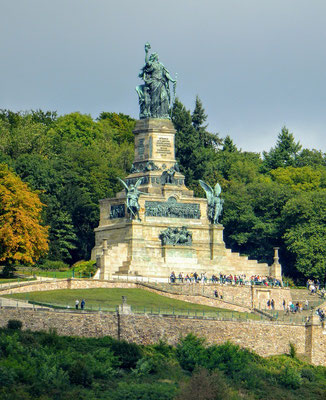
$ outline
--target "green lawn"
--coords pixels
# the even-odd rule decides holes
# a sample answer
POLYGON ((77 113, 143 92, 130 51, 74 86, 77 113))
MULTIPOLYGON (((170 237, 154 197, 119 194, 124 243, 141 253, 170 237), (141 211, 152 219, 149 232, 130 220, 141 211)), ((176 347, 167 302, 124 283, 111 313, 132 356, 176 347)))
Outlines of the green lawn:
POLYGON ((35 280, 35 278, 25 278, 15 277, 17 278, 12 278, 4 279, 6 278, 0 279, 0 284, 10 283, 17 282, 23 282, 35 280))
POLYGON ((73 270, 63 271, 51 271, 29 268, 27 269, 19 270, 19 273, 23 275, 31 276, 36 275, 34 276, 46 277, 63 279, 66 278, 70 278, 74 276, 76 278, 81 278, 80 274, 76 272, 74 274, 73 270))
POLYGON ((70 290, 68 289, 62 290, 34 292, 8 295, 4 297, 27 300, 33 302, 57 306, 74 308, 76 299, 80 300, 85 299, 86 303, 85 309, 94 310, 112 311, 116 310, 116 306, 122 303, 122 296, 126 296, 128 304, 132 306, 133 313, 155 313, 198 316, 221 316, 239 318, 260 319, 261 317, 254 314, 233 312, 223 309, 184 302, 166 297, 140 289, 78 289, 70 290))

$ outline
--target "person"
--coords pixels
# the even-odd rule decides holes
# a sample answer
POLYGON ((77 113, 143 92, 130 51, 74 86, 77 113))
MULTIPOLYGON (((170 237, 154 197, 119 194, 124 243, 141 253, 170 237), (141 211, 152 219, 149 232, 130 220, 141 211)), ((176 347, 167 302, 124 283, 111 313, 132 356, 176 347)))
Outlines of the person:
POLYGON ((305 301, 305 304, 304 309, 307 310, 309 309, 309 302, 307 298, 305 301))
POLYGON ((83 310, 85 306, 85 301, 86 300, 82 299, 81 304, 81 309, 83 310))
POLYGON ((271 302, 268 298, 267 305, 268 309, 270 309, 271 303, 271 302))
POLYGON ((215 298, 218 298, 219 297, 217 289, 216 291, 215 289, 214 294, 215 298))
POLYGON ((286 302, 284 298, 283 300, 283 304, 282 302, 283 306, 283 309, 285 312, 286 308, 286 302))
POLYGON ((273 311, 275 308, 275 302, 273 298, 271 301, 271 307, 273 311))
POLYGON ((78 298, 75 302, 75 307, 77 311, 79 307, 79 301, 78 298))

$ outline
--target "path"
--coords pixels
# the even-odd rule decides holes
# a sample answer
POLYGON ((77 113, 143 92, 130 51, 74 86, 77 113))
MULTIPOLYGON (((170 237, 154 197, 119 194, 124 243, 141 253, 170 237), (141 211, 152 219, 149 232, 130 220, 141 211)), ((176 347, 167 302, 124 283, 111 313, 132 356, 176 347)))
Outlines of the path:
POLYGON ((47 307, 29 304, 27 301, 11 299, 2 297, 0 297, 0 307, 6 307, 25 308, 45 308, 50 309, 47 307))

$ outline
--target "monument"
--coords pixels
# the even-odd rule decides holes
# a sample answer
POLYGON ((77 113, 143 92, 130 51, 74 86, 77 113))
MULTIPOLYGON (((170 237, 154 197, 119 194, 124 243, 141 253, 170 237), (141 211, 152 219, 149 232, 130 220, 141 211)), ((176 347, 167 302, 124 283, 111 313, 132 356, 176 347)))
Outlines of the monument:
POLYGON ((135 137, 135 155, 130 173, 125 180, 119 179, 123 188, 114 198, 100 200, 100 217, 99 226, 95 230, 95 246, 92 252, 92 259, 96 260, 98 268, 95 279, 111 279, 115 276, 137 276, 159 278, 167 278, 173 270, 175 274, 195 272, 209 275, 221 272, 225 274, 270 275, 271 271, 267 264, 261 264, 226 249, 223 239, 223 226, 218 222, 224 202, 220 197, 222 187, 217 183, 213 189, 203 181, 199 182, 206 193, 207 199, 194 197, 193 192, 185 187, 185 177, 181 174, 175 158, 175 130, 170 118, 173 99, 175 95, 176 81, 160 61, 157 52, 149 55, 150 45, 145 43, 145 63, 138 76, 145 82, 135 88, 138 94, 140 110, 140 117, 133 132, 135 137))

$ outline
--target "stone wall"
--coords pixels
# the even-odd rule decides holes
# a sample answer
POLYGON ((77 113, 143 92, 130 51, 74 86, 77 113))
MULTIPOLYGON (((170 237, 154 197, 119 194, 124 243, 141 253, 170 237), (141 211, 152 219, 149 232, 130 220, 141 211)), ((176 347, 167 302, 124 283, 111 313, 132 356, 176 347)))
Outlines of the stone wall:
POLYGON ((325 331, 318 320, 306 325, 284 324, 273 322, 251 321, 227 321, 212 319, 148 315, 118 315, 114 313, 38 310, 13 308, 0 309, 0 327, 6 326, 9 319, 17 319, 23 321, 23 329, 29 329, 33 331, 55 329, 61 335, 69 335, 87 337, 111 336, 140 344, 150 344, 162 339, 175 346, 180 337, 192 332, 198 336, 206 338, 207 342, 219 344, 228 340, 243 347, 251 349, 263 356, 288 353, 290 342, 295 344, 298 353, 306 355, 311 362, 317 365, 326 365, 326 340, 325 331))

